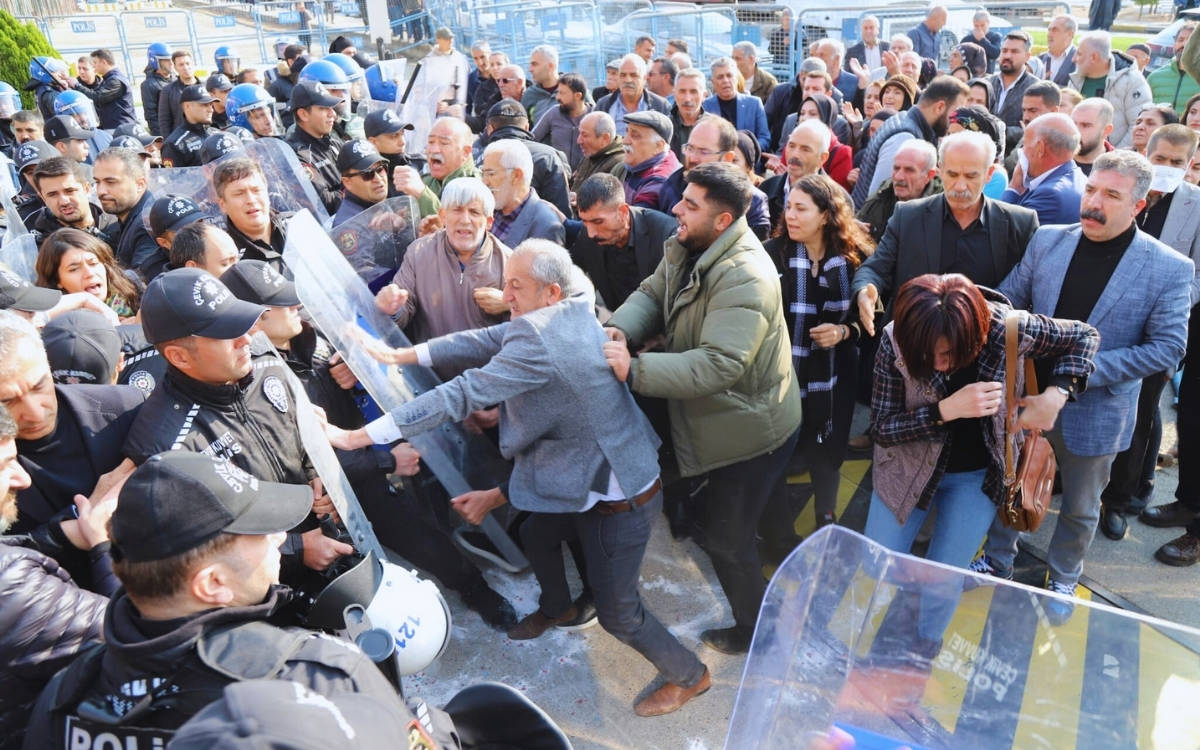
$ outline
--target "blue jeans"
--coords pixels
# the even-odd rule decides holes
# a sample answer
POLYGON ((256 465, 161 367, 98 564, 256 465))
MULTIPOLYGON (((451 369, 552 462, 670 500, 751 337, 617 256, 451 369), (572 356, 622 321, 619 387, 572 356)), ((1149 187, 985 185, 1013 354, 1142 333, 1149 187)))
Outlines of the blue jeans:
MULTIPOLYGON (((977 553, 996 513, 996 506, 982 490, 986 469, 968 472, 945 473, 929 505, 937 510, 934 530, 925 559, 965 569, 977 553)), ((905 524, 901 525, 888 507, 873 493, 864 534, 871 539, 895 552, 908 553, 929 511, 914 508, 905 524)), ((960 580, 954 579, 945 584, 925 583, 920 585, 918 632, 921 637, 934 641, 940 640, 954 613, 962 588, 960 580)))

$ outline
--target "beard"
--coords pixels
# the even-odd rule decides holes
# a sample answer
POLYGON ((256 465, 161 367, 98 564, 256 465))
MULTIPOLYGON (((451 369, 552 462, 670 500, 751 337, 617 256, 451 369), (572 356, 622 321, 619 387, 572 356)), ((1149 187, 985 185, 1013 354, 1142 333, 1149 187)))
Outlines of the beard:
POLYGON ((947 134, 949 123, 949 112, 946 112, 935 122, 931 126, 931 128, 939 138, 947 134))
POLYGON ((1016 72, 1016 67, 1010 60, 1000 61, 998 66, 1001 73, 1008 75, 1010 75, 1016 72))
POLYGON ((18 513, 16 492, 9 490, 0 501, 0 535, 6 534, 17 521, 18 513))

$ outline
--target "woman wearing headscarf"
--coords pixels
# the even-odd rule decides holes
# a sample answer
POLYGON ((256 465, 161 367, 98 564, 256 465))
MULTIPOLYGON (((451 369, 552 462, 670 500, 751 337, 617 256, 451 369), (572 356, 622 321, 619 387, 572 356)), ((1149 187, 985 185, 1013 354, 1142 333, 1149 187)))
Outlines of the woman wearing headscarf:
POLYGON ((904 74, 895 74, 887 79, 880 91, 880 99, 882 107, 892 109, 902 113, 912 107, 918 97, 918 88, 917 83, 904 74))

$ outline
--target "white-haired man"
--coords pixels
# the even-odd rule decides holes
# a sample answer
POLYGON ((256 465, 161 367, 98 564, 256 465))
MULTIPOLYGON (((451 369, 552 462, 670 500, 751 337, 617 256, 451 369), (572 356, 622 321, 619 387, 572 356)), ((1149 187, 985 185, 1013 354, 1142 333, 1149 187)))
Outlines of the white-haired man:
POLYGON ((713 61, 711 68, 711 74, 714 93, 701 104, 705 111, 722 117, 734 125, 735 129, 744 129, 754 133, 759 142, 761 149, 766 150, 770 139, 770 134, 763 102, 754 96, 737 92, 737 66, 731 58, 721 57, 713 61))
POLYGON ((733 46, 731 57, 745 80, 750 94, 760 99, 764 105, 772 91, 778 83, 776 77, 757 64, 758 51, 754 43, 744 39, 733 46))
POLYGON ((1133 125, 1141 108, 1153 101, 1150 85, 1127 54, 1113 50, 1111 37, 1106 31, 1088 32, 1080 39, 1075 56, 1075 72, 1070 75, 1070 87, 1079 90, 1083 97, 1101 97, 1111 103, 1114 109, 1113 128, 1109 141, 1118 148, 1128 147, 1131 143, 1133 125))
POLYGON ((647 66, 646 61, 637 54, 630 53, 621 59, 618 69, 618 89, 597 101, 595 110, 609 113, 615 123, 618 135, 626 136, 625 114, 650 110, 670 115, 670 107, 667 100, 648 90, 645 85, 647 66))
POLYGON ((561 244, 566 240, 563 223, 553 205, 540 198, 531 186, 534 166, 532 157, 523 143, 512 138, 491 142, 485 149, 481 166, 482 179, 495 198, 494 220, 491 232, 502 243, 513 248, 529 237, 544 239, 561 244))

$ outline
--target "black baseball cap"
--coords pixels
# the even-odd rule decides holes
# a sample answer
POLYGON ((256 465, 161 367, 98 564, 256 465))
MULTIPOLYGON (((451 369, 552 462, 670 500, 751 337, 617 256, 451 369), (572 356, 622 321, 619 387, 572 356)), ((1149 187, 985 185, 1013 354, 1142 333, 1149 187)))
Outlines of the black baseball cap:
POLYGON ((310 80, 305 80, 297 83, 292 90, 289 103, 292 110, 316 106, 333 107, 340 103, 342 99, 330 93, 325 85, 318 81, 310 80))
POLYGON ((61 154, 49 143, 40 139, 26 142, 17 147, 14 153, 14 160, 19 173, 27 167, 35 166, 45 159, 59 156, 61 154))
POLYGON ((208 136, 203 140, 200 155, 202 164, 208 164, 227 154, 245 151, 245 142, 235 134, 224 132, 217 132, 208 136))
POLYGON ((225 74, 219 73, 214 73, 208 77, 205 83, 205 89, 210 92, 215 91, 229 91, 234 87, 230 80, 225 74))
POLYGON ((210 103, 218 101, 208 93, 202 85, 198 84, 192 84, 194 85, 184 86, 180 98, 181 103, 193 102, 206 103, 210 103))
POLYGON ((124 123, 116 128, 113 132, 114 137, 121 136, 131 136, 137 138, 144 147, 152 144, 156 141, 163 141, 163 136, 155 136, 139 123, 124 123))
POLYGON ((120 491, 117 508, 111 518, 111 540, 115 558, 136 562, 164 560, 192 550, 222 533, 245 535, 271 534, 289 530, 305 519, 312 508, 313 496, 310 486, 261 481, 228 461, 189 451, 175 450, 153 456, 134 471, 120 491))
POLYGON ((46 120, 43 132, 45 140, 51 144, 67 140, 87 140, 91 138, 94 131, 81 128, 71 116, 59 115, 46 120))
POLYGON ((491 106, 487 113, 487 119, 502 117, 507 118, 523 118, 528 119, 529 115, 521 103, 514 99, 510 98, 504 98, 491 106))
POLYGON ((265 307, 240 300, 217 278, 200 268, 181 268, 168 271, 157 276, 150 282, 143 296, 141 306, 144 335, 151 345, 191 336, 226 340, 240 337, 250 330, 265 311, 265 307))
POLYGON ((290 307, 301 304, 294 283, 284 278, 269 264, 260 260, 241 260, 232 265, 221 275, 220 280, 238 299, 255 304, 273 307, 290 307))
POLYGON ((119 135, 115 136, 107 148, 115 148, 131 150, 135 151, 142 155, 148 156, 152 155, 146 148, 138 138, 128 135, 119 135))
POLYGON ((403 130, 414 130, 415 125, 403 121, 395 111, 390 109, 385 109, 372 112, 364 118, 364 132, 366 137, 373 137, 378 135, 394 133, 403 130))
POLYGON ((111 384, 116 371, 121 351, 122 341, 114 326, 100 313, 90 310, 73 310, 60 315, 48 322, 42 331, 42 339, 54 381, 60 383, 111 384))
POLYGON ((352 170, 359 172, 369 169, 376 164, 385 160, 373 144, 362 140, 351 140, 343 144, 339 152, 336 163, 339 171, 343 175, 352 170))
POLYGON ((13 272, 6 269, 0 268, 0 310, 14 309, 24 312, 40 312, 48 310, 58 303, 62 296, 62 292, 33 285, 13 272))
POLYGON ((152 204, 149 214, 149 226, 151 233, 155 238, 160 237, 167 231, 176 231, 193 222, 203 219, 204 215, 192 199, 181 195, 167 195, 158 199, 152 204))
POLYGON ((286 680, 248 680, 231 683, 224 688, 223 696, 197 713, 176 732, 170 744, 171 750, 260 750, 267 747, 276 750, 324 750, 335 747, 352 747, 364 750, 391 750, 398 747, 429 747, 434 750, 457 745, 453 742, 435 741, 401 700, 362 693, 342 692, 327 696, 314 693, 299 683, 286 680), (417 745, 410 741, 411 732, 416 732, 423 742, 417 745))
POLYGON ((647 110, 624 114, 623 119, 626 124, 632 124, 650 128, 656 132, 663 140, 670 142, 673 135, 673 124, 667 116, 659 112, 651 110, 647 110))

